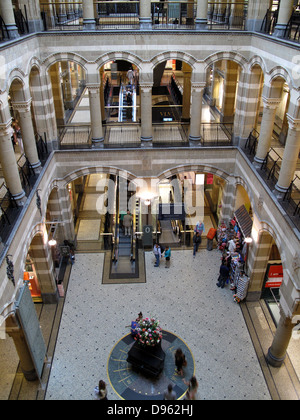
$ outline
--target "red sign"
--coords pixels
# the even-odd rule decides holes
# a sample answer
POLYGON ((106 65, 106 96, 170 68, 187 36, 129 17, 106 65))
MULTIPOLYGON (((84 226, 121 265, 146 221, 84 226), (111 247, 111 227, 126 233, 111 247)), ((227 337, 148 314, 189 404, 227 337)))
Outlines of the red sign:
POLYGON ((212 174, 206 174, 206 184, 208 185, 212 185, 213 183, 214 175, 212 174))
POLYGON ((283 269, 282 264, 277 264, 273 265, 270 265, 269 268, 268 277, 267 281, 265 285, 266 288, 280 288, 281 285, 283 280, 283 269))

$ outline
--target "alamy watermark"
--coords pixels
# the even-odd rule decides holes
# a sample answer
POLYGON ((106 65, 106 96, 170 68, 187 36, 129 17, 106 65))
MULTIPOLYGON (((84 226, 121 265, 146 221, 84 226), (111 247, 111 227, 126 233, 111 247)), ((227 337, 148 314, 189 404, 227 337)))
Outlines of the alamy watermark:
MULTIPOLYGON (((176 209, 176 214, 181 213, 185 218, 186 224, 192 225, 196 225, 199 220, 203 220, 204 214, 204 183, 198 183, 194 180, 185 178, 181 180, 176 178, 164 184, 160 179, 146 179, 138 178, 129 180, 126 172, 120 172, 119 179, 119 209, 119 213, 129 211, 134 214, 138 201, 139 205, 139 215, 145 215, 150 214, 154 215, 160 212, 164 215, 171 215, 176 209)), ((96 209, 98 213, 102 215, 109 214, 116 214, 116 181, 104 177, 98 181, 96 186, 99 196, 96 202, 96 209)))

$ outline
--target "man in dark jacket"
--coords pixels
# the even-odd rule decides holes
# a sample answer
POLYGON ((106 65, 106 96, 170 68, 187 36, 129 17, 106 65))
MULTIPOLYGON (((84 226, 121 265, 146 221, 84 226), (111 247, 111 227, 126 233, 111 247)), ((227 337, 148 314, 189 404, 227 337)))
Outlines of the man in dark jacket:
POLYGON ((193 237, 193 256, 195 256, 196 252, 198 252, 199 245, 201 244, 201 236, 199 232, 197 232, 193 237))
POLYGON ((222 261, 222 264, 220 268, 220 273, 217 285, 219 287, 224 288, 226 282, 229 277, 229 273, 230 273, 229 269, 222 261))

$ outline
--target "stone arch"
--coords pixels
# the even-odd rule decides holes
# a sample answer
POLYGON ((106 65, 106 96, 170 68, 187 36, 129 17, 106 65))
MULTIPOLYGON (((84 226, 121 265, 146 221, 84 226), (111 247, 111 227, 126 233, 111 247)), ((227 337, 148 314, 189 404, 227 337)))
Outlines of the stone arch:
POLYGON ((180 173, 189 172, 193 172, 210 173, 215 175, 227 181, 230 176, 228 173, 216 167, 203 165, 199 164, 190 164, 192 165, 187 165, 177 166, 165 171, 164 171, 156 176, 160 181, 166 178, 167 178, 171 177, 180 173))
POLYGON ((132 181, 138 178, 138 177, 124 169, 110 166, 98 166, 100 167, 90 166, 92 167, 87 167, 76 170, 65 176, 63 179, 59 180, 59 183, 61 187, 66 186, 73 181, 80 177, 86 176, 88 175, 100 173, 104 173, 112 175, 120 175, 125 172, 129 181, 132 181))
POLYGON ((142 68, 142 63, 143 63, 141 58, 134 54, 127 52, 123 51, 125 52, 112 52, 106 53, 98 58, 96 61, 97 66, 97 70, 101 70, 99 69, 108 62, 118 60, 124 60, 129 62, 135 65, 140 71, 142 68))
POLYGON ((16 68, 12 70, 8 77, 6 85, 7 92, 9 92, 9 91, 14 83, 16 84, 17 82, 20 86, 20 90, 21 89, 24 91, 27 86, 26 76, 24 72, 20 69, 16 68))
POLYGON ((292 79, 288 71, 282 67, 280 66, 276 66, 270 71, 269 76, 270 77, 269 81, 269 85, 272 86, 272 84, 276 79, 280 78, 284 80, 288 85, 290 90, 292 90, 294 86, 292 79))
POLYGON ((189 54, 183 52, 177 51, 167 51, 162 53, 161 53, 150 60, 150 62, 152 66, 152 70, 159 64, 165 61, 170 60, 177 60, 182 61, 191 66, 193 70, 197 61, 196 58, 189 54))
POLYGON ((235 176, 235 185, 236 187, 239 185, 243 187, 248 195, 253 213, 257 214, 255 201, 253 195, 251 188, 249 186, 241 176, 237 176, 236 178, 235 176))
POLYGON ((220 51, 209 56, 204 60, 205 64, 205 71, 206 71, 215 63, 222 60, 228 60, 236 62, 241 67, 244 72, 247 67, 247 62, 246 58, 239 53, 237 52, 226 52, 220 51))
POLYGON ((42 63, 46 68, 47 72, 51 66, 56 63, 63 61, 67 61, 74 62, 79 65, 86 70, 86 66, 88 62, 85 58, 77 54, 73 53, 65 53, 61 52, 59 53, 55 53, 47 57, 42 63))
POLYGON ((266 65, 262 57, 256 55, 254 56, 253 56, 249 62, 248 67, 249 65, 249 71, 252 72, 252 71, 255 66, 259 66, 264 75, 267 73, 266 65))

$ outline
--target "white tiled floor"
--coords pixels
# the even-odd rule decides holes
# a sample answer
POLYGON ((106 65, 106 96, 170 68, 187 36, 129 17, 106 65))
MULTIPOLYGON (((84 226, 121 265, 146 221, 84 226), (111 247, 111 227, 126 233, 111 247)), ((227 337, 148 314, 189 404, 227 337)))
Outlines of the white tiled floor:
MULTIPOLYGON (((94 399, 93 388, 102 377, 109 384, 106 368, 110 352, 118 340, 129 332, 128 326, 141 310, 145 316, 157 316, 163 328, 181 337, 188 345, 194 356, 199 387, 199 399, 270 399, 270 395, 239 306, 233 300, 232 293, 228 287, 222 290, 215 286, 220 263, 220 253, 215 250, 211 252, 202 249, 193 259, 191 251, 173 251, 170 269, 165 269, 163 262, 159 268, 154 268, 152 252, 145 254, 147 284, 111 285, 101 285, 104 254, 77 254, 75 263, 72 270, 46 395, 46 399, 94 399)), ((109 400, 120 399, 109 385, 109 400)))

